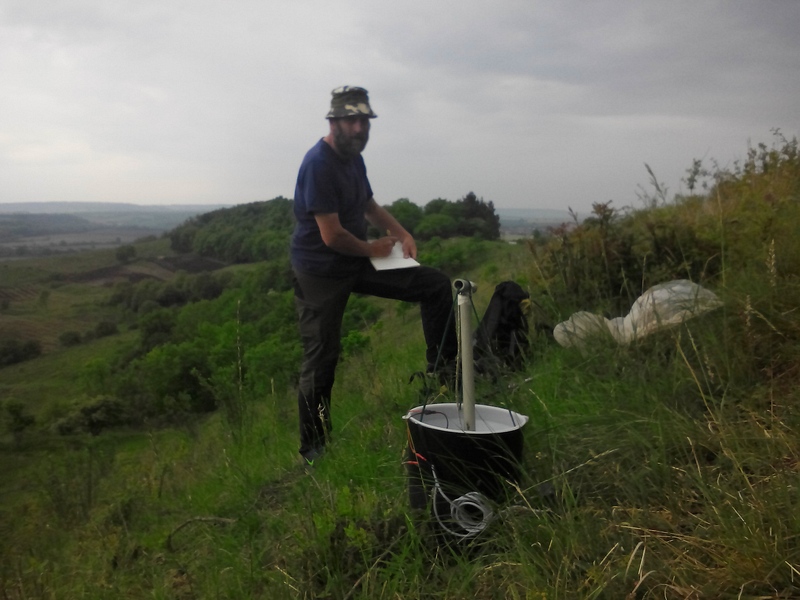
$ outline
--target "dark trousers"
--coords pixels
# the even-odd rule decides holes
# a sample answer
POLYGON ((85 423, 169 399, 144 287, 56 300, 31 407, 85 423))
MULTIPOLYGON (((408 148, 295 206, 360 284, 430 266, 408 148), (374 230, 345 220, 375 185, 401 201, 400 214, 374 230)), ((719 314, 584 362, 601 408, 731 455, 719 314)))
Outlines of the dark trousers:
POLYGON ((298 403, 300 422, 300 454, 323 448, 331 429, 330 402, 336 367, 341 351, 341 327, 343 315, 350 293, 358 293, 420 304, 423 331, 426 343, 426 359, 431 366, 438 359, 447 362, 455 360, 458 351, 454 319, 451 314, 453 305, 451 283, 445 274, 434 268, 423 266, 404 269, 375 271, 367 261, 360 273, 340 278, 312 275, 295 270, 295 301, 304 355, 299 378, 298 403))

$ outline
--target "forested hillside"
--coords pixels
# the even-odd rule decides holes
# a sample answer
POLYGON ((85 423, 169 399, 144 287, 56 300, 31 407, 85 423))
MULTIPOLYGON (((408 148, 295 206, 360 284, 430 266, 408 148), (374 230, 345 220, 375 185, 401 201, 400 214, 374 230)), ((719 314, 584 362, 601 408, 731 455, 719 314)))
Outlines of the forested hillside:
MULTIPOLYGON (((138 257, 134 246, 128 246, 130 253, 116 255, 122 265, 71 274, 62 279, 102 282, 111 288, 105 303, 109 317, 87 332, 69 328, 57 334, 61 347, 68 348, 128 329, 133 335, 124 352, 92 360, 83 373, 83 400, 53 425, 62 435, 90 431, 96 434, 109 427, 178 422, 190 415, 212 411, 223 405, 237 377, 256 393, 289 387, 299 367, 300 347, 295 325, 288 254, 289 239, 294 225, 291 201, 280 197, 271 200, 221 209, 193 217, 167 234, 173 257, 138 257)), ((420 249, 427 262, 449 270, 473 264, 480 252, 481 230, 491 239, 499 238, 499 220, 492 206, 470 194, 458 202, 434 201, 429 216, 448 211, 447 223, 462 222, 459 231, 473 231, 475 244, 452 243, 442 247, 442 236, 435 238, 428 249, 420 249)), ((354 297, 346 316, 343 335, 348 344, 358 344, 359 332, 378 319, 379 308, 354 297)), ((0 347, 0 365, 17 363, 40 355, 42 342, 7 330, 9 335, 0 347)), ((425 221, 422 209, 403 199, 388 207, 411 230, 425 221)), ((459 237, 454 226, 443 238, 459 237)))

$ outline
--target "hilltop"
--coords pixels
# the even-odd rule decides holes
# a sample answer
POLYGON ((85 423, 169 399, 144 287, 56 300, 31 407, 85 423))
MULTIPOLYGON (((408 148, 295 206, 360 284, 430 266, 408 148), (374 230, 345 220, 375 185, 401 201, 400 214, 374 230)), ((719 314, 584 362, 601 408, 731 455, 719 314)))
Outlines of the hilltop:
MULTIPOLYGON (((0 259, 17 258, 77 252, 101 248, 114 248, 143 238, 160 236, 197 216, 233 207, 229 205, 141 205, 126 203, 74 202, 0 203, 0 259)), ((530 236, 533 231, 545 231, 566 222, 573 222, 573 217, 566 211, 531 209, 497 209, 502 236, 508 239, 530 236)))

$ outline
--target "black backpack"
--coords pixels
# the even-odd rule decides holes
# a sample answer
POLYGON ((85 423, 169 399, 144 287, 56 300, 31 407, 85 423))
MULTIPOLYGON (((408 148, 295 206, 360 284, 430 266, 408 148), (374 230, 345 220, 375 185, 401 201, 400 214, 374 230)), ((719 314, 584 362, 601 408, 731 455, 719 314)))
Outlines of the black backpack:
POLYGON ((526 313, 530 303, 530 296, 520 285, 513 281, 505 281, 497 285, 488 306, 476 332, 474 350, 476 365, 485 369, 495 364, 500 363, 512 369, 518 369, 522 367, 528 354, 530 343, 526 313))

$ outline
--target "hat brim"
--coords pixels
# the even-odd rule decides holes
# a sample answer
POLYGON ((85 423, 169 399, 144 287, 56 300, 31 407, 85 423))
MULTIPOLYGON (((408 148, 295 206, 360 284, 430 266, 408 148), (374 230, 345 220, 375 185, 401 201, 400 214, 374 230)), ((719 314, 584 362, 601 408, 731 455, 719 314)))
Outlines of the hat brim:
POLYGON ((329 111, 325 118, 327 119, 351 117, 356 116, 365 116, 369 118, 376 118, 377 116, 368 105, 361 104, 356 106, 351 105, 343 107, 338 107, 329 111))

